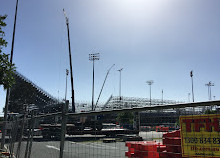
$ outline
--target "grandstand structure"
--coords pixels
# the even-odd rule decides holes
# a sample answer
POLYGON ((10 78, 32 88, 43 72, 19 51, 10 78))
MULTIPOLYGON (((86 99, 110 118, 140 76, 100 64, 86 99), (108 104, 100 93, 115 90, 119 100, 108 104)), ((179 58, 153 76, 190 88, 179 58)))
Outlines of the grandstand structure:
POLYGON ((171 100, 153 99, 144 98, 132 97, 128 97, 110 96, 110 97, 106 103, 104 105, 102 109, 107 109, 111 110, 116 109, 130 108, 137 107, 143 107, 161 105, 176 104, 181 103, 183 102, 171 100))
POLYGON ((15 84, 11 87, 10 91, 9 104, 9 112, 13 112, 20 113, 24 112, 24 109, 35 109, 41 113, 46 113, 60 111, 62 103, 57 100, 59 99, 57 99, 35 84, 20 73, 16 71, 14 76, 15 80, 15 84))
MULTIPOLYGON (((107 103, 101 103, 97 106, 95 108, 96 111, 107 110, 121 109, 128 108, 140 107, 155 106, 161 106, 166 105, 183 103, 183 102, 171 100, 153 99, 151 99, 151 101, 147 98, 131 97, 115 96, 111 95, 107 101, 105 102, 107 103)), ((82 102, 78 101, 79 102, 75 103, 76 107, 76 111, 78 112, 91 111, 91 102, 85 102, 87 101, 82 102)))
MULTIPOLYGON (((15 74, 15 83, 12 87, 10 91, 9 104, 9 112, 13 112, 20 113, 24 112, 25 107, 26 105, 28 109, 35 109, 40 113, 44 113, 61 112, 64 102, 61 102, 31 81, 24 76, 20 73, 16 71, 15 74)), ((170 100, 154 99, 131 97, 115 96, 111 95, 113 96, 110 96, 106 103, 101 103, 97 106, 95 108, 96 111, 107 110, 121 109, 125 108, 142 107, 160 105, 174 104, 183 103, 178 101, 170 100)), ((75 103, 76 108, 76 112, 92 111, 91 110, 91 103, 89 102, 83 101, 79 101, 75 103)), ((72 108, 72 106, 70 102, 69 112, 71 112, 72 108)))

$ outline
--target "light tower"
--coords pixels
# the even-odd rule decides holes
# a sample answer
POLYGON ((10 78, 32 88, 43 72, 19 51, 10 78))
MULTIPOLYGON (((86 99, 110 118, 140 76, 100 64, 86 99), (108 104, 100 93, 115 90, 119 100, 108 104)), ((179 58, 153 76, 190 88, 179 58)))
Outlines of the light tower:
POLYGON ((96 53, 94 54, 89 54, 89 60, 92 61, 93 61, 93 77, 92 90, 92 112, 94 109, 94 62, 95 60, 99 60, 100 55, 98 54, 100 53, 96 53))
POLYGON ((66 103, 67 93, 67 79, 69 72, 68 68, 67 70, 66 68, 66 82, 65 95, 65 101, 66 103))
POLYGON ((213 82, 212 84, 210 80, 210 100, 212 100, 211 87, 215 85, 214 84, 213 82))
POLYGON ((192 100, 194 103, 194 96, 193 83, 193 71, 191 71, 190 74, 192 85, 192 100))
POLYGON ((119 99, 121 100, 122 99, 121 96, 121 71, 124 69, 122 68, 116 71, 119 71, 120 75, 119 82, 119 99))
POLYGON ((190 104, 190 93, 188 93, 188 101, 190 104))
POLYGON ((150 87, 150 107, 151 105, 151 85, 155 82, 152 80, 150 80, 146 82, 150 87))
POLYGON ((210 80, 207 84, 204 85, 208 87, 208 96, 209 100, 212 100, 211 91, 211 87, 214 86, 214 82, 213 84, 210 80))

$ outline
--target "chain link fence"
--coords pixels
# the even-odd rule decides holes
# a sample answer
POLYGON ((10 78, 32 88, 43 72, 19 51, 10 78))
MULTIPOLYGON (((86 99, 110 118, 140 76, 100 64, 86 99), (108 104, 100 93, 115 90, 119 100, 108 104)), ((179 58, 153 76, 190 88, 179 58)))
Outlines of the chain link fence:
POLYGON ((124 158, 129 157, 152 158, 163 158, 194 157, 220 157, 220 137, 219 122, 220 114, 219 109, 220 101, 186 104, 169 105, 139 108, 125 109, 97 112, 67 113, 67 106, 62 107, 63 112, 43 115, 37 115, 33 112, 28 114, 15 117, 11 117, 7 125, 6 147, 11 157, 22 158, 50 158, 89 158, 124 158))

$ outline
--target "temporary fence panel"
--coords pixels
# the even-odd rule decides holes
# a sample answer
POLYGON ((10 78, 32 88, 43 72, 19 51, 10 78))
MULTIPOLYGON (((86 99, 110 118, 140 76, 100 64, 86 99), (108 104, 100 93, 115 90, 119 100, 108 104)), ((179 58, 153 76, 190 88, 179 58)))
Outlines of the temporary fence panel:
POLYGON ((193 157, 220 157, 220 151, 219 146, 220 142, 219 131, 219 111, 218 104, 211 103, 191 104, 167 105, 154 107, 138 108, 96 112, 68 113, 64 109, 63 113, 50 114, 38 116, 28 116, 15 120, 11 121, 11 130, 10 134, 7 138, 6 144, 11 154, 17 157, 46 158, 94 158, 124 158, 128 157, 151 158, 170 158, 193 157), (206 114, 208 113, 215 113, 213 114, 206 114))

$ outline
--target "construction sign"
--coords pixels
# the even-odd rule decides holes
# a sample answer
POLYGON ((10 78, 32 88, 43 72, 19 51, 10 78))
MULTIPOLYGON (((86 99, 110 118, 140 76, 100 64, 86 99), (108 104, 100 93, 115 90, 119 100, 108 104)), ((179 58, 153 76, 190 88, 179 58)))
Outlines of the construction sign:
POLYGON ((199 115, 181 116, 180 118, 181 134, 181 138, 182 156, 185 157, 203 157, 210 158, 208 157, 220 158, 220 126, 219 128, 220 123, 219 122, 220 118, 220 114, 212 114, 208 115, 199 115))

